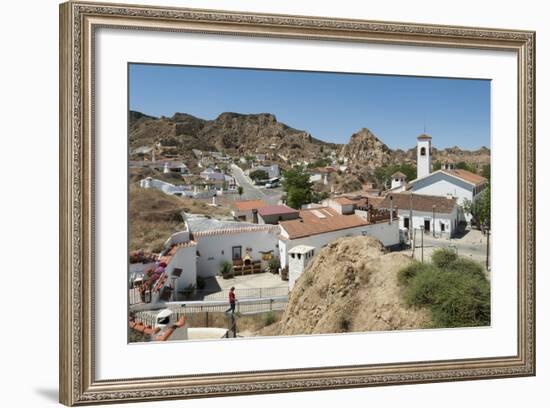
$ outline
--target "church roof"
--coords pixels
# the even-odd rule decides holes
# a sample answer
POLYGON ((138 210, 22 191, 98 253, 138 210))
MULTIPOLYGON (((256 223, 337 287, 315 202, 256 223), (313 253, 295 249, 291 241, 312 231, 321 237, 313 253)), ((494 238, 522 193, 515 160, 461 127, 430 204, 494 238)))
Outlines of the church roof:
POLYGON ((461 179, 471 184, 478 185, 485 183, 488 180, 484 177, 466 170, 460 169, 451 169, 449 170, 440 170, 443 172, 451 175, 461 179))
POLYGON ((488 181, 485 177, 484 177, 466 170, 458 169, 451 169, 447 170, 441 169, 424 176, 413 180, 408 184, 414 184, 420 180, 423 180, 428 178, 439 173, 442 173, 461 180, 469 184, 476 186, 480 185, 488 181))
POLYGON ((431 140, 432 138, 432 137, 424 133, 420 135, 417 138, 417 140, 431 140))

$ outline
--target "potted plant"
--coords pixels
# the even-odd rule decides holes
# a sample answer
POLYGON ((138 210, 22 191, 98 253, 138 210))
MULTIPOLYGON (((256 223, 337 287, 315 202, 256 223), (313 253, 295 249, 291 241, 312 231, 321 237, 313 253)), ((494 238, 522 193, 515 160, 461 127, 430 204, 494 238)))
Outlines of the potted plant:
POLYGON ((225 260, 220 263, 220 267, 219 271, 223 278, 226 279, 232 278, 234 275, 233 270, 233 266, 230 261, 225 260))

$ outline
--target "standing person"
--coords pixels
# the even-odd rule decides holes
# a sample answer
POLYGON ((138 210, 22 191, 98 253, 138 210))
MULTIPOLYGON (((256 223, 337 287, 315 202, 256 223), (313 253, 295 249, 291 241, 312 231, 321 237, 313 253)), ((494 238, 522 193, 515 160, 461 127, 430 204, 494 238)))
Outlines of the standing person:
POLYGON ((229 301, 230 307, 224 312, 227 313, 228 313, 230 310, 233 315, 235 311, 236 298, 235 293, 235 287, 231 287, 229 293, 229 301))

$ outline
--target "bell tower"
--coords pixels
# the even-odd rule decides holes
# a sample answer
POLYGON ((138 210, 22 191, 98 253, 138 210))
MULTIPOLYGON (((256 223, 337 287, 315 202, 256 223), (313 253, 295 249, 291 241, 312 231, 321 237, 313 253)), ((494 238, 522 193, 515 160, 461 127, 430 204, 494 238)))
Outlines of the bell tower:
POLYGON ((431 143, 432 137, 426 134, 422 134, 417 137, 417 178, 425 177, 430 174, 432 170, 431 153, 431 143))

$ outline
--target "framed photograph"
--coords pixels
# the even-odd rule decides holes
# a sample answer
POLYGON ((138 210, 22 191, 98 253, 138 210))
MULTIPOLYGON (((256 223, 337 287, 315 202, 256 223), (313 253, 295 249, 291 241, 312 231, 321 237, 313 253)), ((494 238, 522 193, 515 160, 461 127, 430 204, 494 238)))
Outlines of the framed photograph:
POLYGON ((70 1, 60 6, 60 400, 65 405, 139 401, 525 376, 535 375, 535 33, 530 31, 355 20, 70 1))

